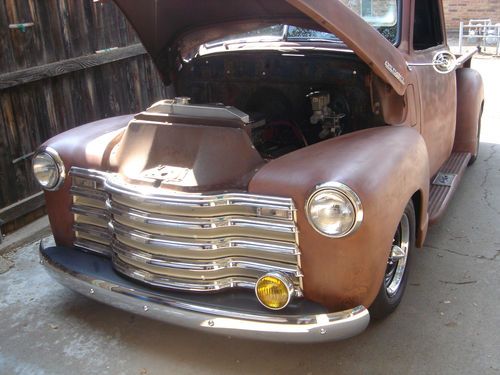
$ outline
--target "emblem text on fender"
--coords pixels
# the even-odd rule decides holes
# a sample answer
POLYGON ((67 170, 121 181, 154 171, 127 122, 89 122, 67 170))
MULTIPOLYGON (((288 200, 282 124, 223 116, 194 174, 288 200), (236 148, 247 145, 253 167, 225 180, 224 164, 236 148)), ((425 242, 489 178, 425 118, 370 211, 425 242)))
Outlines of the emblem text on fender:
POLYGON ((385 61, 385 68, 398 80, 401 84, 405 85, 405 81, 402 75, 387 61, 385 61))

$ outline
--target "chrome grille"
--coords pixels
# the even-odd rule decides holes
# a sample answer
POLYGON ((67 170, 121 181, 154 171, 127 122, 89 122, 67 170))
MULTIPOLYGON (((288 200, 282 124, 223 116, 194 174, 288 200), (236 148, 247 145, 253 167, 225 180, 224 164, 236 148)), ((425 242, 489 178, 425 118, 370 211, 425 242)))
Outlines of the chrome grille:
POLYGON ((130 277, 160 287, 193 291, 211 291, 234 287, 254 288, 257 279, 267 272, 279 271, 289 276, 294 283, 297 297, 301 295, 302 279, 293 200, 286 198, 253 195, 246 193, 227 193, 211 195, 178 193, 155 188, 137 181, 127 181, 115 174, 77 168, 72 168, 70 173, 72 177, 73 212, 75 220, 75 245, 111 257, 116 270, 130 277))
POLYGON ((92 171, 71 169, 70 174, 72 177, 72 186, 70 191, 73 197, 72 211, 74 216, 75 245, 89 251, 96 252, 108 256, 112 255, 111 247, 112 239, 112 234, 109 230, 108 226, 111 218, 106 205, 109 195, 104 189, 105 175, 100 172, 92 171))

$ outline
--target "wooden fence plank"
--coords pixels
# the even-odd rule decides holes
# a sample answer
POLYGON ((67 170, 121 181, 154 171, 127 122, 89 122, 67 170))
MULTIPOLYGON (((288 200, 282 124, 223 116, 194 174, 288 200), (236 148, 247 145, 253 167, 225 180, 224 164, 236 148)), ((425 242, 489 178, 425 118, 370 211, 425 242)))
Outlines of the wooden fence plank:
POLYGON ((0 75, 0 90, 43 79, 54 77, 84 69, 114 62, 140 55, 145 54, 143 46, 139 44, 134 45, 104 52, 65 60, 41 66, 21 70, 0 75))
POLYGON ((13 175, 14 171, 10 163, 11 156, 10 149, 7 138, 7 130, 6 125, 8 121, 12 121, 12 115, 10 107, 6 101, 4 96, 0 96, 0 207, 3 207, 8 204, 17 200, 16 194, 12 190, 9 182, 14 180, 13 175))
POLYGON ((27 214, 45 205, 45 201, 43 193, 41 191, 37 193, 11 205, 0 210, 0 219, 3 223, 7 223, 27 214))
POLYGON ((15 226, 24 221, 17 218, 37 209, 43 204, 42 194, 31 196, 40 189, 32 175, 30 155, 45 140, 63 131, 79 125, 107 117, 138 112, 166 95, 166 90, 150 58, 139 43, 138 37, 114 3, 95 3, 90 0, 0 0, 0 219, 11 222, 7 226, 15 226), (9 29, 9 23, 33 22, 33 26, 25 30, 9 29), (110 49, 100 54, 95 51, 110 49))
POLYGON ((7 15, 6 6, 4 1, 0 1, 0 73, 5 73, 12 70, 14 70, 17 68, 13 62, 12 53, 12 47, 10 35, 10 30, 8 27, 9 21, 7 15))

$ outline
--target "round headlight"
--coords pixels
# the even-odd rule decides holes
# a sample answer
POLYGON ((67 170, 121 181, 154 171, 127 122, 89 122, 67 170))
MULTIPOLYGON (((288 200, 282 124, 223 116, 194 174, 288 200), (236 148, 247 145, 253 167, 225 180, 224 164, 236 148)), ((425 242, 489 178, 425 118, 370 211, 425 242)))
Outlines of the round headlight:
POLYGON ((32 160, 32 164, 33 172, 38 183, 46 190, 56 190, 60 187, 64 180, 65 175, 64 170, 64 165, 56 151, 48 148, 46 148, 35 155, 32 160))
POLYGON ((331 237, 342 237, 348 235, 358 228, 361 223, 363 214, 361 203, 358 196, 348 187, 339 183, 330 183, 321 186, 311 195, 307 203, 306 210, 308 219, 313 228, 322 234, 331 237))

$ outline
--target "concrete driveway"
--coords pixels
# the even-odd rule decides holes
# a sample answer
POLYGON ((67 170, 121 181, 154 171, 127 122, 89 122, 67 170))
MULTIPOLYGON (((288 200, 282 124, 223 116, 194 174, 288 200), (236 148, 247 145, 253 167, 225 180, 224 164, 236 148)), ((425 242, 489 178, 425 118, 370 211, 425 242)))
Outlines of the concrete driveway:
POLYGON ((38 263, 35 243, 5 255, 15 266, 0 276, 0 374, 138 374, 285 374, 500 374, 500 129, 500 59, 478 58, 473 65, 483 73, 487 91, 480 155, 475 165, 467 170, 462 184, 444 218, 438 225, 431 228, 424 248, 414 255, 409 284, 402 304, 392 316, 384 321, 373 323, 363 334, 346 341, 326 344, 292 345, 246 341, 198 333, 135 316, 94 302, 63 288, 49 278, 38 263))

